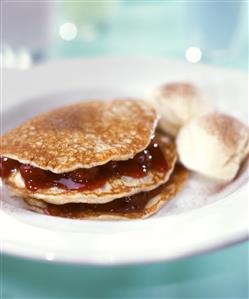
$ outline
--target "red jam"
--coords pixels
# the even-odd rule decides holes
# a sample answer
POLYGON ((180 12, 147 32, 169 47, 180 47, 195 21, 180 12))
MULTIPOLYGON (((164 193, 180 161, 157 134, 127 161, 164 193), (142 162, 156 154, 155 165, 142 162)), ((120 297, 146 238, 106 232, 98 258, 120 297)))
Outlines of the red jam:
POLYGON ((9 177, 10 175, 18 170, 19 170, 21 164, 18 161, 11 159, 3 157, 0 157, 0 177, 5 178, 9 177))
POLYGON ((127 176, 135 178, 140 178, 145 177, 149 170, 161 172, 166 172, 168 168, 167 162, 154 138, 150 145, 143 151, 139 153, 132 159, 124 161, 111 161, 106 164, 88 169, 81 168, 70 172, 60 174, 56 174, 50 171, 45 170, 26 164, 22 164, 15 160, 3 157, 0 158, 0 175, 3 179, 7 178, 16 171, 19 170, 24 180, 27 189, 34 191, 41 189, 45 189, 53 187, 58 187, 67 190, 77 190, 81 191, 88 190, 93 190, 102 187, 110 177, 116 177, 127 176))
POLYGON ((149 200, 159 194, 165 186, 165 184, 151 191, 147 192, 143 192, 127 197, 119 198, 107 203, 101 204, 74 203, 67 204, 61 205, 47 204, 46 212, 48 215, 55 216, 71 218, 78 218, 86 216, 92 213, 97 214, 95 213, 119 214, 137 212, 142 212, 149 200))

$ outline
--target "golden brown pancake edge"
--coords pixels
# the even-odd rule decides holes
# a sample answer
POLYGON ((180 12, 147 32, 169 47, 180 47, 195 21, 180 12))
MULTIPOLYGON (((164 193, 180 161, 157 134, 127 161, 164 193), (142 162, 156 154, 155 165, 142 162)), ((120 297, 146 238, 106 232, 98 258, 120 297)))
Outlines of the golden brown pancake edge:
MULTIPOLYGON (((159 211, 162 206, 170 200, 174 198, 181 189, 188 178, 189 173, 182 165, 177 165, 169 180, 160 194, 159 194, 150 200, 143 211, 136 212, 122 213, 114 213, 112 212, 108 213, 94 212, 86 214, 82 214, 81 216, 73 219, 81 219, 104 220, 122 220, 143 219, 147 218, 159 211)), ((33 211, 43 214, 47 214, 46 211, 47 207, 47 203, 33 198, 24 198, 28 208, 33 211)))
POLYGON ((110 184, 110 190, 107 191, 105 186, 99 189, 86 191, 82 192, 78 191, 72 191, 61 189, 61 192, 56 192, 51 189, 41 189, 34 192, 29 190, 24 187, 18 187, 13 180, 17 174, 13 174, 12 176, 5 180, 5 182, 12 190, 12 192, 21 197, 30 197, 42 200, 46 202, 54 204, 77 203, 105 203, 121 197, 128 196, 141 192, 154 189, 164 183, 168 180, 174 168, 177 158, 176 148, 174 141, 164 135, 164 134, 157 132, 156 134, 159 145, 167 161, 169 169, 166 173, 155 172, 150 171, 146 177, 139 179, 125 177, 117 178, 111 178, 108 183, 108 187, 110 184))
POLYGON ((84 101, 74 104, 53 110, 35 117, 9 132, 1 137, 1 141, 0 156, 11 158, 20 162, 57 173, 62 173, 72 171, 79 168, 89 168, 107 163, 109 160, 118 161, 130 159, 147 147, 155 130, 158 120, 155 110, 148 104, 141 100, 121 99, 109 101, 84 101))

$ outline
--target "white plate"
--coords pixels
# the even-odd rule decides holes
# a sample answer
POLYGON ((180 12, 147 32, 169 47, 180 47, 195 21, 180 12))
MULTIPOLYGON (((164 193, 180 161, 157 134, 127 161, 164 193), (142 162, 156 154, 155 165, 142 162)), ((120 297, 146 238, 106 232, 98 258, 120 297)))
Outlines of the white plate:
MULTIPOLYGON (((2 194, 0 224, 0 236, 3 252, 36 259, 48 260, 87 264, 116 264, 149 262, 163 260, 170 260, 195 254, 237 242, 248 238, 248 168, 245 166, 235 181, 227 186, 220 186, 195 175, 189 181, 182 192, 156 215, 146 220, 113 222, 109 221, 81 221, 44 216, 23 209, 21 202, 10 198, 7 191, 2 186, 2 194)), ((209 93, 218 108, 238 117, 246 122, 248 118, 247 111, 247 76, 239 71, 228 71, 200 65, 194 66, 180 62, 150 59, 119 59, 97 59, 58 61, 39 66, 27 71, 3 71, 3 100, 2 104, 3 132, 13 127, 34 115, 60 105, 81 99, 108 98, 127 96, 142 96, 149 89, 167 81, 183 79, 193 81, 209 93)))

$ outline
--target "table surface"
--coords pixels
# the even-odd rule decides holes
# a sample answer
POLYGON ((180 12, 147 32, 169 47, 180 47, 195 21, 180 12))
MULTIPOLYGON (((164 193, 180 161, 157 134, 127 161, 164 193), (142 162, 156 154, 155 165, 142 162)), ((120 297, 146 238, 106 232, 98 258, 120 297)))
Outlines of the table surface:
POLYGON ((114 267, 102 267, 74 266, 59 264, 53 264, 38 262, 11 257, 6 255, 2 257, 2 298, 7 299, 30 299, 38 298, 42 299, 67 298, 137 298, 182 298, 186 299, 201 298, 220 298, 229 299, 248 298, 248 241, 222 250, 182 260, 147 265, 114 267))
MULTIPOLYGON (((249 298, 248 287, 248 241, 221 250, 190 258, 176 261, 145 265, 134 266, 100 267, 78 266, 38 262, 5 255, 1 255, 1 286, 0 299, 21 299, 88 298, 206 298, 249 298)), ((138 4, 134 6, 128 5, 119 8, 110 22, 109 29, 106 33, 100 32, 97 40, 93 40, 87 43, 82 46, 82 42, 66 43, 56 39, 50 53, 50 58, 95 55, 154 55, 162 57, 184 58, 185 40, 180 27, 179 18, 174 20, 174 12, 182 18, 183 7, 174 5, 170 8, 166 20, 162 15, 164 6, 143 5, 139 7, 138 4), (157 16, 149 26, 142 22, 152 15, 157 16), (169 25, 173 22, 175 30, 173 33, 170 26, 162 26, 168 19, 169 25), (168 40, 162 40, 163 35, 167 36, 168 40), (131 48, 131 43, 137 45, 131 48), (139 36, 139 40, 135 39, 139 36)), ((248 55, 243 48, 237 57, 228 52, 225 59, 210 62, 228 67, 247 68, 248 62, 248 55)))

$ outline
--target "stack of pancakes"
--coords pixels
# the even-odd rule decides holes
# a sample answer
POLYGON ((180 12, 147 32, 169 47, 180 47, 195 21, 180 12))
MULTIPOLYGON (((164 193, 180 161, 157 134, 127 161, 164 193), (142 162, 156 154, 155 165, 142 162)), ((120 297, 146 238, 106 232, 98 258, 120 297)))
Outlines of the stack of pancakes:
POLYGON ((174 141, 157 130, 158 117, 154 109, 143 101, 135 100, 114 100, 112 101, 100 101, 82 102, 60 108, 38 116, 30 120, 1 137, 0 162, 1 177, 11 190, 13 195, 23 198, 29 209, 45 214, 80 219, 122 219, 145 218, 153 214, 167 201, 175 195, 187 178, 187 171, 180 165, 176 166, 177 156, 174 141))

